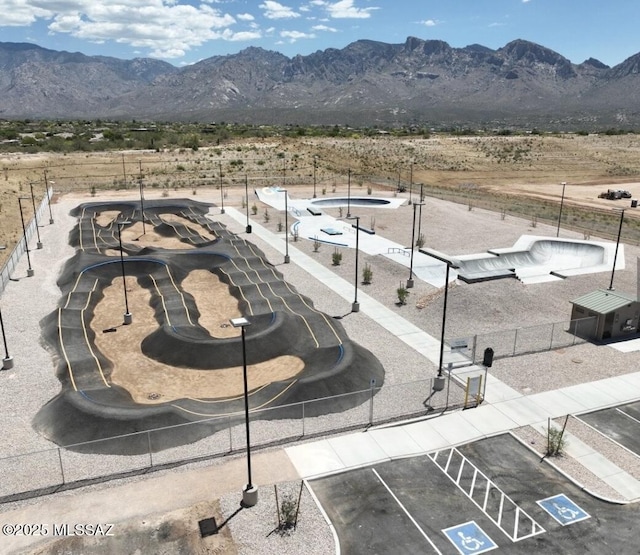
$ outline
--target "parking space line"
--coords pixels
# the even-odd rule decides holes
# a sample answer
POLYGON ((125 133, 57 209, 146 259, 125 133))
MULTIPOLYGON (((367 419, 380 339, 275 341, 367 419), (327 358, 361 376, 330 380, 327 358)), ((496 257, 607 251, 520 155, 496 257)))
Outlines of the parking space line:
POLYGON ((461 491, 510 539, 515 542, 546 532, 544 528, 522 509, 505 493, 470 461, 455 448, 433 452, 428 456, 461 491), (500 496, 499 503, 492 512, 489 506, 491 500, 491 494, 497 492, 500 496), (485 487, 482 503, 478 502, 474 496, 476 488, 485 487), (444 454, 447 450, 444 463, 438 460, 440 454, 444 454), (473 470, 472 476, 464 473, 467 466, 473 470), (521 524, 526 524, 524 533, 520 534, 521 524), (483 480, 484 484, 478 484, 478 476, 483 480), (463 482, 471 482, 465 489, 463 482), (508 527, 512 518, 512 528, 508 527), (513 512, 513 516, 506 514, 513 512), (456 464, 459 465, 456 471, 456 464))
POLYGON ((371 468, 372 471, 380 482, 385 488, 408 517, 421 534, 428 542, 433 548, 438 555, 442 555, 442 553, 433 542, 413 517, 395 494, 382 478, 375 468, 371 468))
POLYGON ((617 406, 615 410, 619 412, 628 418, 639 424, 640 424, 640 420, 625 412, 621 409, 618 407, 617 406))

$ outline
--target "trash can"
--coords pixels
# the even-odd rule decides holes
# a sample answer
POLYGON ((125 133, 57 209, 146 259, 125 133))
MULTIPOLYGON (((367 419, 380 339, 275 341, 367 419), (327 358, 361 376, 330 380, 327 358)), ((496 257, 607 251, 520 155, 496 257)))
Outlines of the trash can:
POLYGON ((631 208, 637 208, 638 204, 638 200, 636 199, 632 199, 631 202, 631 208))

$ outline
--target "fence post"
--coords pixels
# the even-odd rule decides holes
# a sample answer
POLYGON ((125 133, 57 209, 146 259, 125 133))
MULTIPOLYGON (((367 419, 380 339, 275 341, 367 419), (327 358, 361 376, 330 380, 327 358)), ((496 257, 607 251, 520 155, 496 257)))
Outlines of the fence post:
POLYGON ((306 432, 305 425, 305 406, 306 402, 304 400, 302 403, 302 437, 304 437, 306 432))
POLYGON ((472 364, 475 364, 475 360, 477 344, 477 333, 473 338, 472 354, 471 359, 472 364))
POLYGON ((515 331, 514 337, 513 356, 515 356, 516 352, 517 345, 518 329, 520 328, 516 328, 515 331))
POLYGON ((62 485, 66 484, 66 480, 64 472, 64 468, 61 453, 61 448, 57 448, 59 458, 60 470, 62 478, 62 485))
POLYGON ((232 437, 231 419, 231 416, 227 416, 228 420, 229 440, 229 450, 230 454, 233 450, 232 437))
POLYGON ((549 350, 552 350, 553 346, 554 332, 555 327, 555 323, 552 323, 551 330, 551 334, 550 341, 549 350))
POLYGON ((374 396, 374 392, 376 381, 373 377, 370 381, 370 400, 369 421, 369 425, 372 426, 373 424, 373 414, 374 408, 373 404, 374 396))
POLYGON ((152 447, 151 440, 151 431, 147 431, 148 441, 149 464, 150 468, 153 468, 152 447))

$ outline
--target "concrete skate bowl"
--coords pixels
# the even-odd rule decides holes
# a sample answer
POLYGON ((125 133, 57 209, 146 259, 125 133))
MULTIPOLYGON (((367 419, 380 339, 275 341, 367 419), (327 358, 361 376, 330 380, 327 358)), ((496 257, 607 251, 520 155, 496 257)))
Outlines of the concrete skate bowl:
POLYGON ((561 278, 574 274, 601 271, 607 260, 607 252, 603 245, 586 242, 545 239, 533 240, 526 249, 495 249, 482 254, 465 256, 450 259, 458 266, 458 276, 463 282, 472 283, 509 277, 518 278, 520 274, 531 275, 552 275, 561 278))
POLYGON ((79 250, 66 264, 58 282, 63 294, 58 309, 42 320, 43 336, 55 352, 61 391, 38 412, 33 423, 35 430, 58 444, 76 452, 132 455, 158 451, 194 442, 244 420, 241 332, 228 324, 230 318, 245 316, 251 324, 245 329, 250 408, 275 409, 256 413, 251 418, 269 419, 300 418, 300 407, 284 407, 294 403, 341 394, 333 403, 313 403, 305 407, 305 417, 349 410, 368 399, 367 389, 372 377, 382 384, 385 370, 369 351, 350 341, 340 322, 315 309, 312 302, 284 280, 257 247, 204 217, 209 207, 198 202, 173 200, 145 208, 146 234, 175 231, 171 239, 190 248, 162 248, 163 242, 139 237, 142 213, 136 203, 93 203, 74 210, 79 220, 69 239, 79 250), (123 326, 125 286, 133 323, 123 326), (122 222, 123 258, 119 253, 117 222, 122 222), (151 434, 125 435, 163 428, 151 434))
POLYGON ((371 197, 351 197, 350 199, 347 197, 332 197, 334 198, 314 199, 310 201, 312 205, 323 207, 335 207, 351 205, 351 206, 370 207, 378 207, 390 205, 392 203, 388 199, 371 197))

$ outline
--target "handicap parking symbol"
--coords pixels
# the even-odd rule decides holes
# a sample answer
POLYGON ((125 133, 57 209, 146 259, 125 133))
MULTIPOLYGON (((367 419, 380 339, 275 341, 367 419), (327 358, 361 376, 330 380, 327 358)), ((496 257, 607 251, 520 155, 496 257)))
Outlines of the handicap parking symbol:
POLYGON ((565 495, 559 494, 536 502, 558 522, 564 526, 590 518, 590 515, 588 514, 565 495))
POLYGON ((498 547, 480 527, 473 521, 468 522, 442 530, 442 531, 462 555, 471 554, 480 554, 497 548, 498 547))

